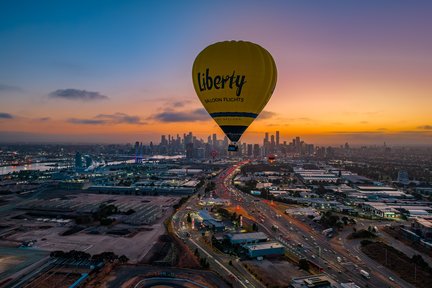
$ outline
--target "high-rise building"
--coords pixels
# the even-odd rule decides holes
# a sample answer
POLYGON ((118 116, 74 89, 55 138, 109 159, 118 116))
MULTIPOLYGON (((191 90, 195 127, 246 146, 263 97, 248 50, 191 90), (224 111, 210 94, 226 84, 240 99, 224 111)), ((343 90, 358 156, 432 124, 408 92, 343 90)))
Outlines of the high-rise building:
POLYGON ((253 146, 252 144, 248 144, 247 147, 247 156, 252 156, 253 154, 253 146))
POLYGON ((261 153, 259 144, 254 144, 253 149, 253 153, 254 157, 260 157, 260 155, 261 153))
POLYGON ((408 172, 403 170, 399 170, 401 171, 398 171, 397 183, 398 182, 402 184, 407 184, 409 183, 409 179, 408 172))
POLYGON ((164 146, 167 146, 168 144, 168 142, 165 135, 163 135, 161 136, 161 140, 160 144, 164 146))
POLYGON ((135 144, 135 156, 134 154, 135 163, 138 163, 139 149, 139 141, 136 141, 135 144))
POLYGON ((186 146, 186 158, 188 159, 192 159, 194 155, 193 154, 194 147, 193 143, 187 143, 186 146))
POLYGON ((77 171, 81 169, 82 169, 83 165, 83 163, 82 156, 80 152, 76 152, 75 159, 75 168, 77 171))
POLYGON ((212 135, 213 139, 212 137, 213 142, 213 146, 217 146, 218 142, 217 144, 217 135, 215 134, 212 135))
POLYGON ((276 131, 276 147, 279 147, 280 143, 280 132, 278 131, 276 131))
POLYGON ((84 156, 85 162, 85 166, 86 168, 90 167, 93 163, 93 162, 92 158, 88 155, 86 155, 84 156))

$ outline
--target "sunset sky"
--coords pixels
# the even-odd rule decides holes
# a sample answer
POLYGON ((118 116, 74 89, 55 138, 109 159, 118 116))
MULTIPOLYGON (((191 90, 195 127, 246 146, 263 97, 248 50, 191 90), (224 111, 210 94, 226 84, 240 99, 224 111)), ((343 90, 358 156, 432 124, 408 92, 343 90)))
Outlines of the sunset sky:
POLYGON ((191 76, 192 63, 199 52, 212 43, 228 40, 247 40, 265 47, 274 57, 278 71, 276 90, 261 116, 247 130, 242 140, 249 143, 262 143, 264 132, 280 131, 283 141, 300 135, 306 142, 318 144, 375 144, 379 145, 422 144, 432 145, 432 1, 363 0, 354 1, 69 1, 0 1, 0 142, 21 141, 101 142, 124 143, 139 140, 144 142, 159 141, 161 134, 182 134, 190 131, 205 139, 211 133, 223 134, 211 118, 205 114, 193 88, 191 76))

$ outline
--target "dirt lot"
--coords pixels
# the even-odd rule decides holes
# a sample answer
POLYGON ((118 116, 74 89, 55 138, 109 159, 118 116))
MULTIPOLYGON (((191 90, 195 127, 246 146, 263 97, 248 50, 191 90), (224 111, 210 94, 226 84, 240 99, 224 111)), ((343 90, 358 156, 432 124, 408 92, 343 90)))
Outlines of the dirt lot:
POLYGON ((47 252, 40 251, 36 251, 31 249, 23 248, 14 248, 0 247, 0 282, 5 279, 23 269, 39 261, 47 256, 47 252))
POLYGON ((164 220, 171 215, 173 202, 177 204, 179 197, 151 196, 136 196, 85 194, 79 194, 80 197, 70 196, 77 210, 86 205, 101 203, 108 201, 114 202, 125 209, 133 205, 139 209, 140 205, 149 204, 165 207, 165 213, 152 225, 129 226, 139 232, 123 236, 101 233, 97 234, 92 232, 92 230, 104 231, 109 229, 128 228, 128 224, 117 224, 112 227, 101 226, 96 223, 92 226, 86 226, 83 230, 71 235, 65 236, 60 236, 63 232, 69 229, 74 225, 73 221, 66 225, 55 223, 46 223, 32 219, 19 220, 9 219, 8 224, 20 227, 1 239, 16 244, 23 241, 36 240, 33 248, 49 251, 60 250, 64 251, 75 250, 85 251, 91 254, 97 254, 103 252, 111 251, 118 255, 124 255, 128 257, 132 263, 136 263, 145 256, 161 235, 165 233, 164 220), (44 229, 36 228, 41 224, 45 225, 44 229))
POLYGON ((72 273, 56 273, 54 274, 46 275, 46 277, 41 277, 30 283, 26 285, 26 288, 50 288, 54 287, 59 288, 66 288, 70 287, 73 283, 81 277, 81 275, 80 274, 72 273))
POLYGON ((361 250, 368 256, 383 265, 389 268, 395 272, 400 275, 401 278, 413 284, 417 287, 430 287, 430 281, 432 278, 432 269, 430 268, 428 269, 418 264, 414 264, 413 260, 401 252, 381 242, 372 242, 366 246, 362 246, 361 250))
POLYGON ((274 259, 275 260, 266 260, 268 259, 260 261, 254 260, 243 261, 244 267, 253 273, 257 279, 262 279, 262 283, 267 284, 267 287, 288 287, 289 284, 292 278, 297 277, 309 275, 307 272, 298 269, 298 267, 287 261, 274 259))

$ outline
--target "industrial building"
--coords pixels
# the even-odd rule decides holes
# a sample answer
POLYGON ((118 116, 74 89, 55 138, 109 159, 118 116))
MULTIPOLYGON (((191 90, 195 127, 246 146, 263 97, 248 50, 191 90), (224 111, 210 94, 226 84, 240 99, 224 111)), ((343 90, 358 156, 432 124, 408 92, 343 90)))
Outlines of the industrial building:
POLYGON ((281 244, 277 242, 266 242, 262 243, 244 246, 247 250, 248 256, 252 258, 267 256, 272 255, 283 255, 285 251, 284 246, 281 244))
POLYGON ((307 183, 316 182, 336 183, 339 179, 337 175, 322 169, 312 169, 294 168, 294 173, 303 181, 307 183))
POLYGON ((268 236, 265 233, 261 232, 254 232, 250 233, 245 233, 227 234, 225 237, 230 241, 231 245, 240 245, 253 244, 262 242, 266 242, 268 240, 268 236))
POLYGON ((197 220, 201 222, 204 227, 210 230, 217 232, 223 232, 225 229, 225 225, 220 221, 216 219, 209 214, 207 210, 200 210, 198 214, 198 218, 199 217, 197 220))
POLYGON ((326 288, 339 287, 339 286, 336 281, 335 281, 328 276, 324 274, 320 274, 316 275, 306 276, 294 278, 292 279, 289 287, 296 288, 326 288))

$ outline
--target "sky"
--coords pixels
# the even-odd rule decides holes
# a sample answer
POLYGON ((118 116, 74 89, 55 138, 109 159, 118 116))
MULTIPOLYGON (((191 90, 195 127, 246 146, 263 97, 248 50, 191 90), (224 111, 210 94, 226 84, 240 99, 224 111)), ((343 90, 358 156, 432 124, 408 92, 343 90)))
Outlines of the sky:
POLYGON ((193 61, 200 51, 212 43, 228 40, 247 40, 263 46, 273 55, 278 71, 277 85, 272 97, 262 113, 243 135, 242 140, 248 143, 261 143, 265 132, 280 131, 282 140, 289 141, 298 135, 307 142, 319 145, 350 144, 359 145, 432 145, 432 32, 432 1, 367 0, 349 1, 157 1, 20 1, 0 1, 0 141, 114 143, 159 141, 161 134, 181 135, 190 131, 204 139, 212 132, 222 136, 222 131, 203 109, 194 91, 191 74, 193 61))

